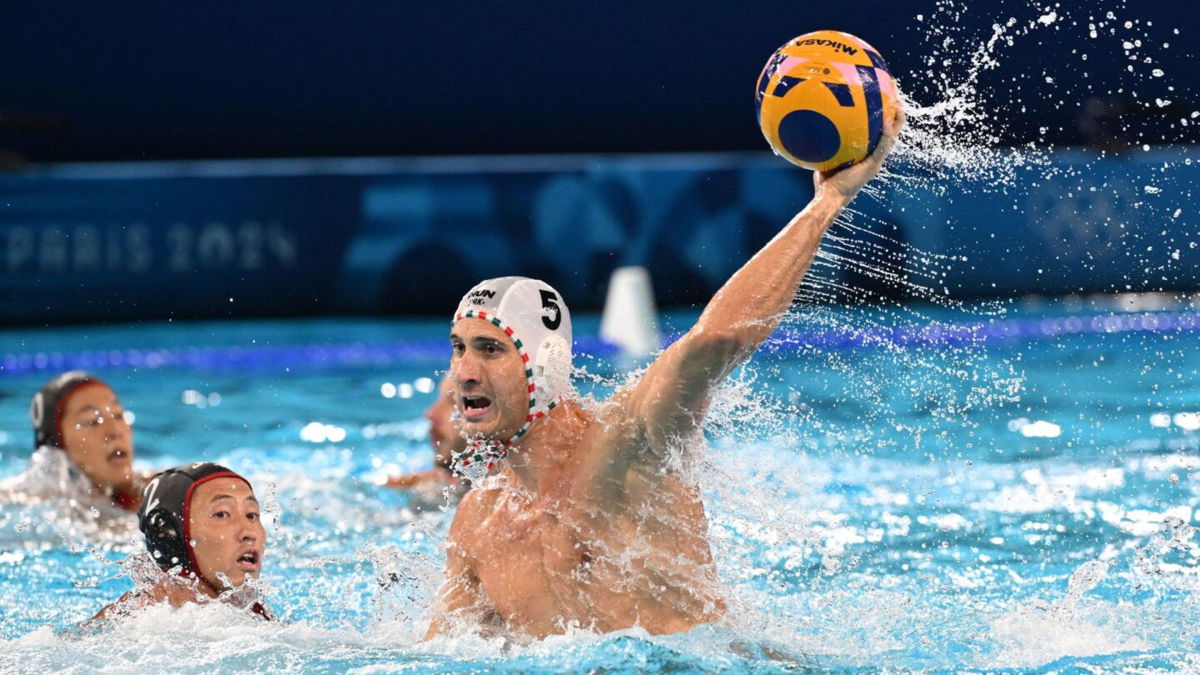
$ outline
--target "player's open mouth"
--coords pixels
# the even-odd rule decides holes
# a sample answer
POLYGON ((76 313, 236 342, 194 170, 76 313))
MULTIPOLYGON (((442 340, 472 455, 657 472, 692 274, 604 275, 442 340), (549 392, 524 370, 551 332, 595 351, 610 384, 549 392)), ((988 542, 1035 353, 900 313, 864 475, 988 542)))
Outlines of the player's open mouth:
POLYGON ((130 455, 129 451, 123 448, 115 448, 107 455, 106 459, 109 463, 118 464, 125 464, 130 462, 130 455))
POLYGON ((462 415, 465 420, 470 421, 477 421, 483 418, 491 409, 492 403, 489 398, 481 396, 462 396, 462 415))
POLYGON ((250 550, 245 552, 238 558, 237 563, 238 567, 243 570, 249 572, 254 572, 259 571, 261 566, 260 553, 255 550, 250 550))

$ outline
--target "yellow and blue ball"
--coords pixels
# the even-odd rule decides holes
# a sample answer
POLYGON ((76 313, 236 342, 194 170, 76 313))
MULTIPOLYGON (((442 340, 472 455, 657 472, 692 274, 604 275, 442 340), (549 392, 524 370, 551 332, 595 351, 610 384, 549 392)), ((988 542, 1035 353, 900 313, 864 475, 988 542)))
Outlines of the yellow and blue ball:
POLYGON ((899 94, 886 62, 872 46, 855 36, 840 31, 818 31, 800 36, 783 45, 771 56, 759 77, 756 98, 760 128, 775 152, 796 165, 818 171, 829 171, 861 161, 875 149, 882 135, 884 118, 894 115, 900 104, 899 94))

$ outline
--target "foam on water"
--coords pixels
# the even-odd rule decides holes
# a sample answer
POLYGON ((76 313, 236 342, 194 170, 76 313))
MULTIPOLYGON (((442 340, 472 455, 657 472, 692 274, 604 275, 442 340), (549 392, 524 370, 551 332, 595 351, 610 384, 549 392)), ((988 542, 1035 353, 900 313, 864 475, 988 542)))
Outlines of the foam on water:
MULTIPOLYGON (((375 459, 429 452, 419 440, 392 435, 364 441, 361 430, 387 419, 387 413, 363 415, 358 427, 327 410, 324 420, 341 423, 354 445, 299 441, 309 416, 290 422, 291 443, 256 442, 195 408, 177 407, 210 426, 210 434, 242 443, 212 459, 246 465, 268 512, 267 602, 282 621, 266 625, 225 607, 193 607, 180 614, 150 609, 97 634, 55 638, 51 633, 89 616, 126 589, 118 562, 138 548, 135 532, 108 541, 85 535, 26 532, 10 542, 22 557, 0 561, 8 571, 61 590, 53 607, 21 605, 21 593, 44 597, 37 587, 3 586, 4 606, 19 608, 31 630, 5 636, 0 664, 83 671, 104 664, 118 670, 153 661, 183 670, 307 667, 436 670, 481 668, 526 670, 610 667, 756 668, 769 671, 798 667, 1016 668, 1097 662, 1116 667, 1152 660, 1185 665, 1197 635, 1197 546, 1186 496, 1200 494, 1193 454, 1166 451, 1168 439, 1189 435, 1140 423, 1150 437, 1128 436, 1109 452, 1062 453, 1078 432, 1053 412, 1055 403, 1073 400, 1049 386, 1073 371, 1032 370, 1022 395, 1051 397, 1045 417, 1064 424, 1059 437, 1025 437, 1007 425, 1021 413, 986 399, 960 413, 953 397, 932 399, 947 412, 931 418, 925 408, 896 405, 903 398, 857 381, 867 376, 920 392, 946 388, 945 372, 925 365, 957 359, 934 343, 865 352, 784 355, 767 350, 723 387, 713 401, 709 451, 699 469, 715 553, 732 610, 719 624, 682 636, 652 637, 637 629, 601 637, 582 630, 528 645, 460 635, 422 644, 429 601, 441 578, 441 551, 450 513, 405 511, 403 498, 368 486, 375 459), (815 383, 827 390, 822 398, 798 388, 815 383), (920 445, 909 428, 925 427, 920 445)), ((293 383, 313 407, 378 391, 378 384, 353 376, 336 385, 323 377, 293 383)), ((1039 358, 1024 342, 974 354, 981 370, 1019 355, 1031 365, 1039 358)), ((590 364, 598 398, 626 376, 590 364)), ((1069 336, 1064 341, 1111 345, 1122 337, 1069 336)), ((250 405, 274 386, 264 382, 244 393, 250 405)), ((842 324, 855 325, 868 310, 846 311, 842 324)), ((424 401, 417 400, 408 413, 415 420, 424 401)))

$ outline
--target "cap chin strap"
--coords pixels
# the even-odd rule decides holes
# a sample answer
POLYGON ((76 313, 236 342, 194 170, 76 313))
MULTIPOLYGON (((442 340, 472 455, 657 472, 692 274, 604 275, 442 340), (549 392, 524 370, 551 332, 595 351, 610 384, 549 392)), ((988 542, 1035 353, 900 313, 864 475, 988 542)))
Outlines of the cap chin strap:
POLYGON ((452 471, 473 482, 481 480, 502 461, 506 459, 510 449, 524 436, 535 422, 557 406, 562 398, 557 398, 548 404, 546 411, 529 415, 524 425, 506 442, 481 437, 468 440, 466 447, 460 452, 455 454, 452 461, 452 471))
POLYGON ((503 443, 492 439, 476 438, 469 441, 463 451, 455 454, 452 463, 453 471, 462 476, 473 483, 483 479, 500 461, 506 459, 511 441, 503 443))

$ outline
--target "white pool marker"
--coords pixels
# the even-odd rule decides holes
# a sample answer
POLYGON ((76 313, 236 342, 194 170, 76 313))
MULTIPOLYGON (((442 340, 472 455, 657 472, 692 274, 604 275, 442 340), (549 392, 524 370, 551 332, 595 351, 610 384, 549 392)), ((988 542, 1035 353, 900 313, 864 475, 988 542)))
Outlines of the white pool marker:
POLYGON ((657 322, 657 312, 649 273, 643 266, 618 267, 611 276, 601 323, 600 338, 619 347, 624 355, 635 358, 647 356, 655 352, 661 345, 657 322))

